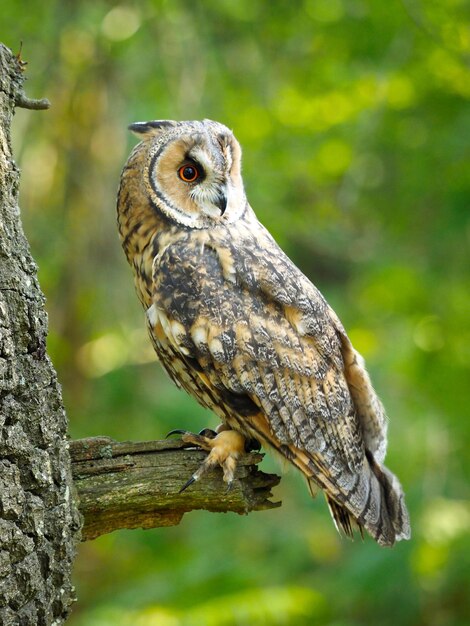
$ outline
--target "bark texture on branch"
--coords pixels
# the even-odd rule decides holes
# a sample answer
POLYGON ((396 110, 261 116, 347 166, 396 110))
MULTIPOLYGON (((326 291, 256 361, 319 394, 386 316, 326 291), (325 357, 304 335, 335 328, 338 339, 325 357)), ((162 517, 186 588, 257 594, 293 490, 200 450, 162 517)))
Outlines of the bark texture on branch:
POLYGON ((22 63, 7 48, 0 44, 0 625, 38 626, 63 623, 74 596, 70 578, 78 535, 79 515, 71 495, 73 487, 66 437, 66 420, 55 372, 45 350, 47 323, 43 296, 38 285, 35 265, 22 229, 18 204, 19 173, 12 157, 10 139, 10 126, 16 103, 24 101, 22 63))
POLYGON ((178 524, 185 512, 196 509, 203 509, 216 512, 234 511, 241 514, 275 507, 281 504, 270 501, 272 487, 279 483, 279 476, 262 473, 255 465, 261 461, 263 455, 254 453, 247 454, 240 459, 232 488, 228 493, 219 468, 212 470, 182 493, 178 493, 182 486, 200 465, 207 453, 196 449, 190 449, 180 440, 137 442, 118 442, 106 437, 97 437, 70 442, 72 469, 81 512, 84 518, 82 540, 88 540, 120 528, 151 528, 178 524))

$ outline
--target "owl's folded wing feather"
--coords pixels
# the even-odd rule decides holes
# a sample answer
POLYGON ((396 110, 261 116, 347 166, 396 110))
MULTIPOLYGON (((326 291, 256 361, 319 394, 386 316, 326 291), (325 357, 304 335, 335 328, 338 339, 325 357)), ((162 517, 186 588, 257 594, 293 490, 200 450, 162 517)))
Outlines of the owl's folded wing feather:
POLYGON ((214 236, 200 243, 193 237, 169 246, 159 259, 155 274, 154 308, 174 351, 179 354, 184 369, 183 386, 220 415, 236 420, 241 430, 257 436, 283 454, 328 494, 336 521, 348 532, 350 514, 381 543, 389 545, 406 534, 406 513, 398 480, 380 465, 385 449, 385 419, 381 405, 374 393, 369 380, 341 325, 319 292, 280 250, 266 231, 262 231, 263 240, 252 240, 248 233, 241 245, 235 238, 220 245, 214 236))

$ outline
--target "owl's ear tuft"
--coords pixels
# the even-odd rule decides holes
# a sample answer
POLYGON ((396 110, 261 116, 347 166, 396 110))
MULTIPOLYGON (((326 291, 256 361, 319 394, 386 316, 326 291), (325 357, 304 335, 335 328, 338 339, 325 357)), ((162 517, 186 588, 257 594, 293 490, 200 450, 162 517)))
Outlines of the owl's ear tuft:
POLYGON ((136 122, 128 126, 129 131, 130 130, 139 137, 142 138, 142 135, 155 136, 159 135, 164 131, 176 125, 176 122, 169 120, 152 120, 154 121, 140 122, 136 122))

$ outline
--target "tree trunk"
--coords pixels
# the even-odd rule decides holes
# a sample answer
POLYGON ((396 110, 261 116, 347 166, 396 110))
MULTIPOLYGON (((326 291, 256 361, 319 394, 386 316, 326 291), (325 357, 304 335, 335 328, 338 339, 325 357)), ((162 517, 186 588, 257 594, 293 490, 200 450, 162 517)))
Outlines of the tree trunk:
POLYGON ((73 497, 73 484, 66 436, 67 423, 56 375, 45 349, 47 322, 43 296, 38 285, 36 268, 20 223, 18 203, 19 172, 12 159, 10 139, 10 126, 15 105, 44 109, 35 101, 28 100, 23 94, 22 62, 0 43, 0 430, 0 623, 4 625, 17 624, 24 626, 59 624, 65 620, 74 597, 70 578, 79 533, 80 519, 73 497))

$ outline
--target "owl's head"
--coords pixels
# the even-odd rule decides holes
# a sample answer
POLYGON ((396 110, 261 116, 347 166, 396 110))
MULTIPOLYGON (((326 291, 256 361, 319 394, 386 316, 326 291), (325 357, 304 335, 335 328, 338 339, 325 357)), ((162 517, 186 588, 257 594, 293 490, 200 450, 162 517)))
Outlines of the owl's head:
POLYGON ((143 141, 136 149, 143 148, 146 152, 143 183, 151 204, 171 221, 193 228, 206 228, 222 222, 231 222, 241 216, 247 206, 241 175, 241 150, 239 144, 229 129, 222 124, 209 120, 180 122, 164 120, 134 123, 128 127, 143 141))

